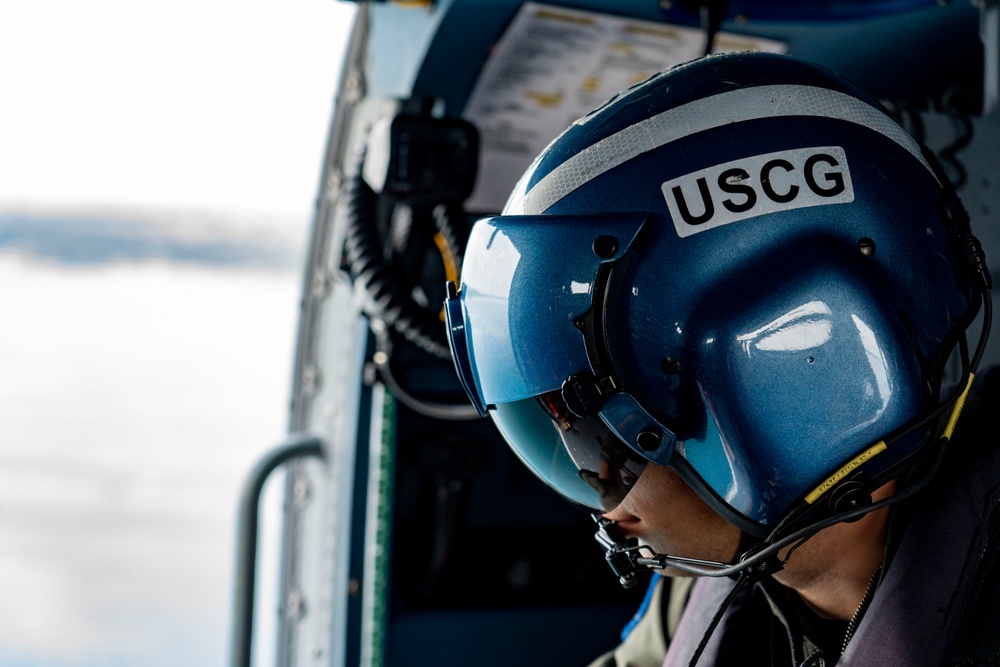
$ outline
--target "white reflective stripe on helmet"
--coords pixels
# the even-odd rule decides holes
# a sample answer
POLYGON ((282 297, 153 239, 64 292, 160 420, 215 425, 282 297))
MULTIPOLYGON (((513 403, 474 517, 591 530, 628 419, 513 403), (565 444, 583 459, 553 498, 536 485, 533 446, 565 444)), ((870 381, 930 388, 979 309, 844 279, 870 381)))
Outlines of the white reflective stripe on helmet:
POLYGON ((554 169, 524 194, 525 182, 520 182, 505 207, 505 215, 535 215, 543 213, 556 202, 591 180, 639 155, 695 133, 734 123, 772 117, 807 116, 837 119, 857 124, 879 133, 895 142, 914 156, 933 174, 914 139, 887 114, 854 97, 825 88, 794 85, 776 85, 743 88, 697 100, 663 112, 633 125, 590 146, 554 169))

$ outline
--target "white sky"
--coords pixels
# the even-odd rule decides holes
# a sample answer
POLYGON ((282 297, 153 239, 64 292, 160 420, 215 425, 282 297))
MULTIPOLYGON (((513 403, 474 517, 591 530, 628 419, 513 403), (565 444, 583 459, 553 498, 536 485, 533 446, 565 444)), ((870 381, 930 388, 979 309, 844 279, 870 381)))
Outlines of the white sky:
MULTIPOLYGON (((294 272, 260 274, 155 264, 60 270, 7 256, 0 261, 0 272, 26 288, 3 293, 22 328, 7 328, 1 348, 23 359, 27 376, 12 375, 0 390, 18 398, 21 408, 3 412, 0 477, 25 475, 42 486, 1 484, 0 545, 0 584, 12 584, 11 576, 32 588, 32 605, 1 605, 0 662, 8 665, 18 650, 34 656, 77 655, 76 664, 218 664, 227 648, 235 499, 249 465, 284 432, 299 279, 294 272), (94 409, 52 413, 52 406, 77 405, 80 392, 65 385, 80 378, 94 409), (137 490, 142 507, 113 496, 118 488, 137 490), (76 464, 57 447, 82 443, 76 464), (49 437, 40 430, 41 423, 73 435, 49 437), (173 631, 200 626, 195 639, 173 631), (179 442, 201 457, 194 467, 179 442), (166 621, 145 621, 161 611, 171 614, 166 621)), ((0 209, 95 207, 198 209, 273 218, 306 227, 312 210, 336 82, 355 5, 334 0, 0 0, 0 209)), ((276 564, 261 562, 260 604, 275 587, 276 564)), ((274 613, 260 618, 259 642, 271 636, 264 628, 274 613)))
POLYGON ((311 212, 340 61, 355 5, 333 0, 80 0, 33 0, 0 3, 0 210, 14 206, 114 205, 199 208, 303 219, 311 212))

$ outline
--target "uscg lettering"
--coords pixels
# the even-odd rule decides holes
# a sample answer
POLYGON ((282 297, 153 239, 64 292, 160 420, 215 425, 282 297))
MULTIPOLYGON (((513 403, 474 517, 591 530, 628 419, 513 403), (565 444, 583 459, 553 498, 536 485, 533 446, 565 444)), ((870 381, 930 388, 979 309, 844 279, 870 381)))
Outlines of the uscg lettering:
POLYGON ((679 236, 685 237, 716 227, 749 218, 776 212, 814 206, 848 203, 855 199, 846 155, 842 147, 814 147, 759 155, 718 165, 665 182, 661 188, 679 236))

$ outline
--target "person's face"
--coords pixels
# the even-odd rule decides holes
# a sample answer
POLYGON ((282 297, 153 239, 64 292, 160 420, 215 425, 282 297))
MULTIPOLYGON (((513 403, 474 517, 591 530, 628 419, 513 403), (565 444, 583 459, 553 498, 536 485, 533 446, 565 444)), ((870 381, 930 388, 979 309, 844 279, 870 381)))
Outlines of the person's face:
MULTIPOLYGON (((617 507, 603 516, 616 522, 626 537, 633 537, 658 553, 730 563, 737 558, 741 534, 739 530, 716 513, 670 468, 648 463, 636 483, 617 507)), ((674 569, 668 569, 663 573, 675 576, 686 574, 674 569)))

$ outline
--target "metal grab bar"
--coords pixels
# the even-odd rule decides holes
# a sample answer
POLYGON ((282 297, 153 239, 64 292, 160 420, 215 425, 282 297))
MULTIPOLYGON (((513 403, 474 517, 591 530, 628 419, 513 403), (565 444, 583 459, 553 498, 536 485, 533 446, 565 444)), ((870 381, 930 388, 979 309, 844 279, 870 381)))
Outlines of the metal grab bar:
POLYGON ((291 439, 267 452, 256 464, 247 477, 242 488, 238 518, 237 553, 233 615, 231 667, 250 667, 252 645, 259 510, 259 500, 266 480, 277 467, 292 460, 307 457, 323 457, 322 439, 312 436, 303 436, 291 439))

